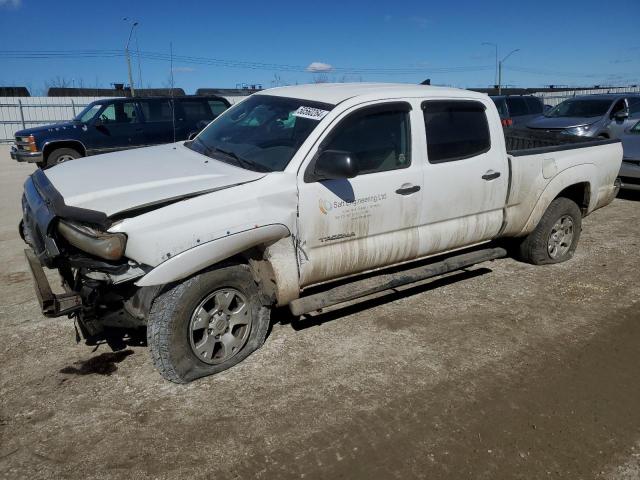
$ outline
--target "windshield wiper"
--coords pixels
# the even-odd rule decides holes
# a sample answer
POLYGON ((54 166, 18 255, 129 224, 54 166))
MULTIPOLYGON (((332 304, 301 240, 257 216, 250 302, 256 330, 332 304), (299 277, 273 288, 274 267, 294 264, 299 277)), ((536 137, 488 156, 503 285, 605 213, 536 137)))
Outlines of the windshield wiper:
POLYGON ((211 151, 219 152, 233 159, 240 165, 250 169, 259 171, 264 172, 270 172, 271 170, 264 166, 256 162, 243 158, 239 156, 233 151, 229 151, 215 147, 206 147, 211 151))

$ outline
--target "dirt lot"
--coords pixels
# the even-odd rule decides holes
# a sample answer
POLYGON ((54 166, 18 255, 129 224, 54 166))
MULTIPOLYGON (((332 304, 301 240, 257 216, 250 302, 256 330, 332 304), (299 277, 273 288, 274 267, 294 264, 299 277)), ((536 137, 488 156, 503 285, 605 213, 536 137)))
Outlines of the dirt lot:
POLYGON ((300 322, 281 312, 266 345, 242 364, 222 374, 183 387, 165 382, 153 369, 145 346, 113 353, 103 346, 96 351, 75 342, 72 321, 41 317, 22 255, 23 245, 16 232, 21 184, 33 168, 11 162, 5 149, 0 150, 0 472, 2 478, 263 478, 407 478, 640 479, 640 310, 640 196, 629 195, 587 218, 576 258, 559 266, 533 267, 507 258, 403 292, 300 322))

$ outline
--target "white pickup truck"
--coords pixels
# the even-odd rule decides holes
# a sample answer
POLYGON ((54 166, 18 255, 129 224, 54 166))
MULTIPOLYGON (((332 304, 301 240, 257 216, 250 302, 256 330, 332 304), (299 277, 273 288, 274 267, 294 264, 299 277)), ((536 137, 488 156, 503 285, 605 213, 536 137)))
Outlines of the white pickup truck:
POLYGON ((572 257, 581 233, 581 218, 613 201, 623 152, 618 140, 598 140, 536 132, 503 131, 496 107, 488 96, 464 90, 423 86, 380 84, 324 84, 277 88, 254 94, 226 111, 191 141, 89 157, 34 173, 25 183, 21 234, 30 247, 25 251, 44 315, 71 316, 88 345, 106 341, 116 347, 117 328, 145 328, 154 366, 171 382, 185 382, 221 371, 243 360, 265 342, 272 307, 288 305, 296 316, 507 255, 507 251, 492 240, 507 239, 520 259, 536 264, 560 263, 572 257), (58 269, 66 293, 53 293, 42 266, 58 269))

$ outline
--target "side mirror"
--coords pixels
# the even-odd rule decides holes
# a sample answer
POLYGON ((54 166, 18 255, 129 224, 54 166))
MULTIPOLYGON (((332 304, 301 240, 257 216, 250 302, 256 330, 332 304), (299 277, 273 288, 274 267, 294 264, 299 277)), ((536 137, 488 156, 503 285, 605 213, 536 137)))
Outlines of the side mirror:
POLYGON ((339 179, 352 178, 358 175, 358 164, 356 156, 350 152, 335 150, 325 150, 320 154, 315 163, 314 170, 314 180, 335 180, 339 179))
POLYGON ((628 111, 624 110, 616 113, 614 116, 615 119, 621 121, 626 119, 630 116, 629 115, 628 111))

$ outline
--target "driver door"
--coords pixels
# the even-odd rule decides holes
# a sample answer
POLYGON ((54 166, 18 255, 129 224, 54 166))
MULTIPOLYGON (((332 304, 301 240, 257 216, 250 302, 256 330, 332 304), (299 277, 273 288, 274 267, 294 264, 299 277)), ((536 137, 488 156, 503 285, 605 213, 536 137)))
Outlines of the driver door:
POLYGON ((138 120, 139 117, 135 102, 116 102, 112 103, 107 103, 94 121, 94 136, 95 154, 104 153, 130 148, 139 145, 139 140, 143 134, 141 126, 138 120))
POLYGON ((301 287, 415 258, 418 247, 418 225, 422 195, 422 166, 411 157, 413 149, 410 126, 411 106, 403 101, 358 108, 345 113, 322 139, 317 152, 300 171, 298 181, 299 191, 298 250, 301 287), (356 159, 358 173, 355 177, 329 180, 314 180, 315 162, 320 154, 327 150, 345 152, 356 159))

